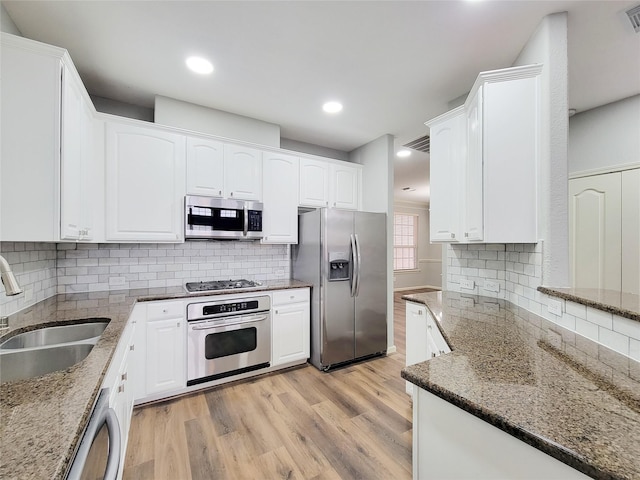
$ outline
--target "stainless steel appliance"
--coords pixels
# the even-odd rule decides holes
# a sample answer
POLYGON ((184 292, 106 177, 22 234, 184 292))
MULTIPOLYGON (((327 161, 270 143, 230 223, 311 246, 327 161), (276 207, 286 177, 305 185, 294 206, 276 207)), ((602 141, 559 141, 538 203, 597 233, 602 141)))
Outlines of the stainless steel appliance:
POLYGON ((253 240, 262 238, 262 216, 263 204, 259 202, 225 199, 201 196, 185 196, 185 239, 230 239, 253 240))
POLYGON ((190 282, 186 283, 185 287, 188 293, 198 293, 210 291, 233 289, 239 289, 260 287, 262 284, 259 282, 243 279, 238 279, 234 280, 229 280, 208 281, 200 282, 190 282))
POLYGON ((67 475, 67 480, 95 479, 116 480, 121 462, 120 454, 121 448, 121 431, 115 410, 109 407, 109 389, 102 389, 99 394, 88 424, 70 469, 67 475))
POLYGON ((319 209, 299 215, 299 245, 292 247, 292 260, 293 278, 313 284, 311 303, 311 363, 322 370, 363 358, 386 353, 387 346, 387 286, 386 215, 381 213, 357 212, 334 209, 319 209))
POLYGON ((271 317, 269 296, 257 296, 244 298, 219 299, 206 302, 189 304, 187 308, 188 334, 187 357, 187 385, 189 386, 238 374, 269 367, 271 355, 271 317))

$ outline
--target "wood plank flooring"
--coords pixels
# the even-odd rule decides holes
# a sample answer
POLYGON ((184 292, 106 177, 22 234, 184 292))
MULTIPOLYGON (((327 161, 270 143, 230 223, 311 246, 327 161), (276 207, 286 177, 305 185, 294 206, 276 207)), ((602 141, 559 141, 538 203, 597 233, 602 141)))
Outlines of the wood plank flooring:
POLYGON ((400 298, 403 293, 394 294, 394 333, 397 352, 388 356, 359 363, 324 374, 308 365, 229 384, 176 399, 134 409, 123 478, 140 480, 149 479, 185 480, 190 479, 368 479, 411 479, 412 412, 410 399, 405 393, 400 373, 405 361, 405 336, 404 303, 400 298))

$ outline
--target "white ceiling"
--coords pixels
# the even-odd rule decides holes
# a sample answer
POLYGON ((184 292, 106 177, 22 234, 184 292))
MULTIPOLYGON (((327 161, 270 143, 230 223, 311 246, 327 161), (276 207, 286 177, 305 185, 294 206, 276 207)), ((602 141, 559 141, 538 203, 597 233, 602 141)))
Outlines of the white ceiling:
MULTIPOLYGON (((282 137, 348 151, 387 133, 394 135, 398 146, 428 133, 423 122, 450 109, 447 103, 469 91, 478 72, 510 66, 542 18, 549 13, 569 11, 569 107, 582 111, 640 93, 640 34, 635 34, 624 12, 640 0, 630 1, 356 1, 2 1, 14 23, 24 36, 68 49, 91 94, 152 108, 156 94, 280 124, 282 137), (190 73, 184 66, 185 57, 195 54, 207 57, 215 64, 215 72, 207 78, 190 73), (322 102, 337 98, 345 104, 342 114, 329 116, 321 111, 322 102)), ((408 159, 396 159, 395 175, 396 199, 420 202, 428 201, 428 155, 416 152, 408 159), (416 192, 402 193, 401 187, 416 187, 416 192)))

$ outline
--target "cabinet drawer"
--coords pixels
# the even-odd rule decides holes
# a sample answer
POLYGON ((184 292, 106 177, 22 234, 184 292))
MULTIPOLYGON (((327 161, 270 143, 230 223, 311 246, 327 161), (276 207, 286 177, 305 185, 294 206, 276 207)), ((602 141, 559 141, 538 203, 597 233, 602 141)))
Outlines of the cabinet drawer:
POLYGON ((169 318, 182 317, 185 315, 183 302, 180 301, 176 302, 156 302, 150 303, 147 307, 147 321, 161 320, 169 318))
POLYGON ((279 305, 292 303, 307 302, 309 301, 309 288, 301 288, 299 289, 292 289, 280 291, 277 291, 272 294, 273 301, 273 305, 279 305))

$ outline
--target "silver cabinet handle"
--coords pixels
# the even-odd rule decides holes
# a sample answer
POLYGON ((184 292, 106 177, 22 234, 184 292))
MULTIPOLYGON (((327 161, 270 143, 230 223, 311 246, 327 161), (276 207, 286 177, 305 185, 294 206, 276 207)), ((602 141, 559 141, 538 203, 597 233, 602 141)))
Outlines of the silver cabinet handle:
POLYGON ((451 233, 451 238, 454 239, 455 237, 455 233, 451 233))
POLYGON ((127 372, 123 373, 121 376, 121 380, 126 381, 127 379, 127 372))

